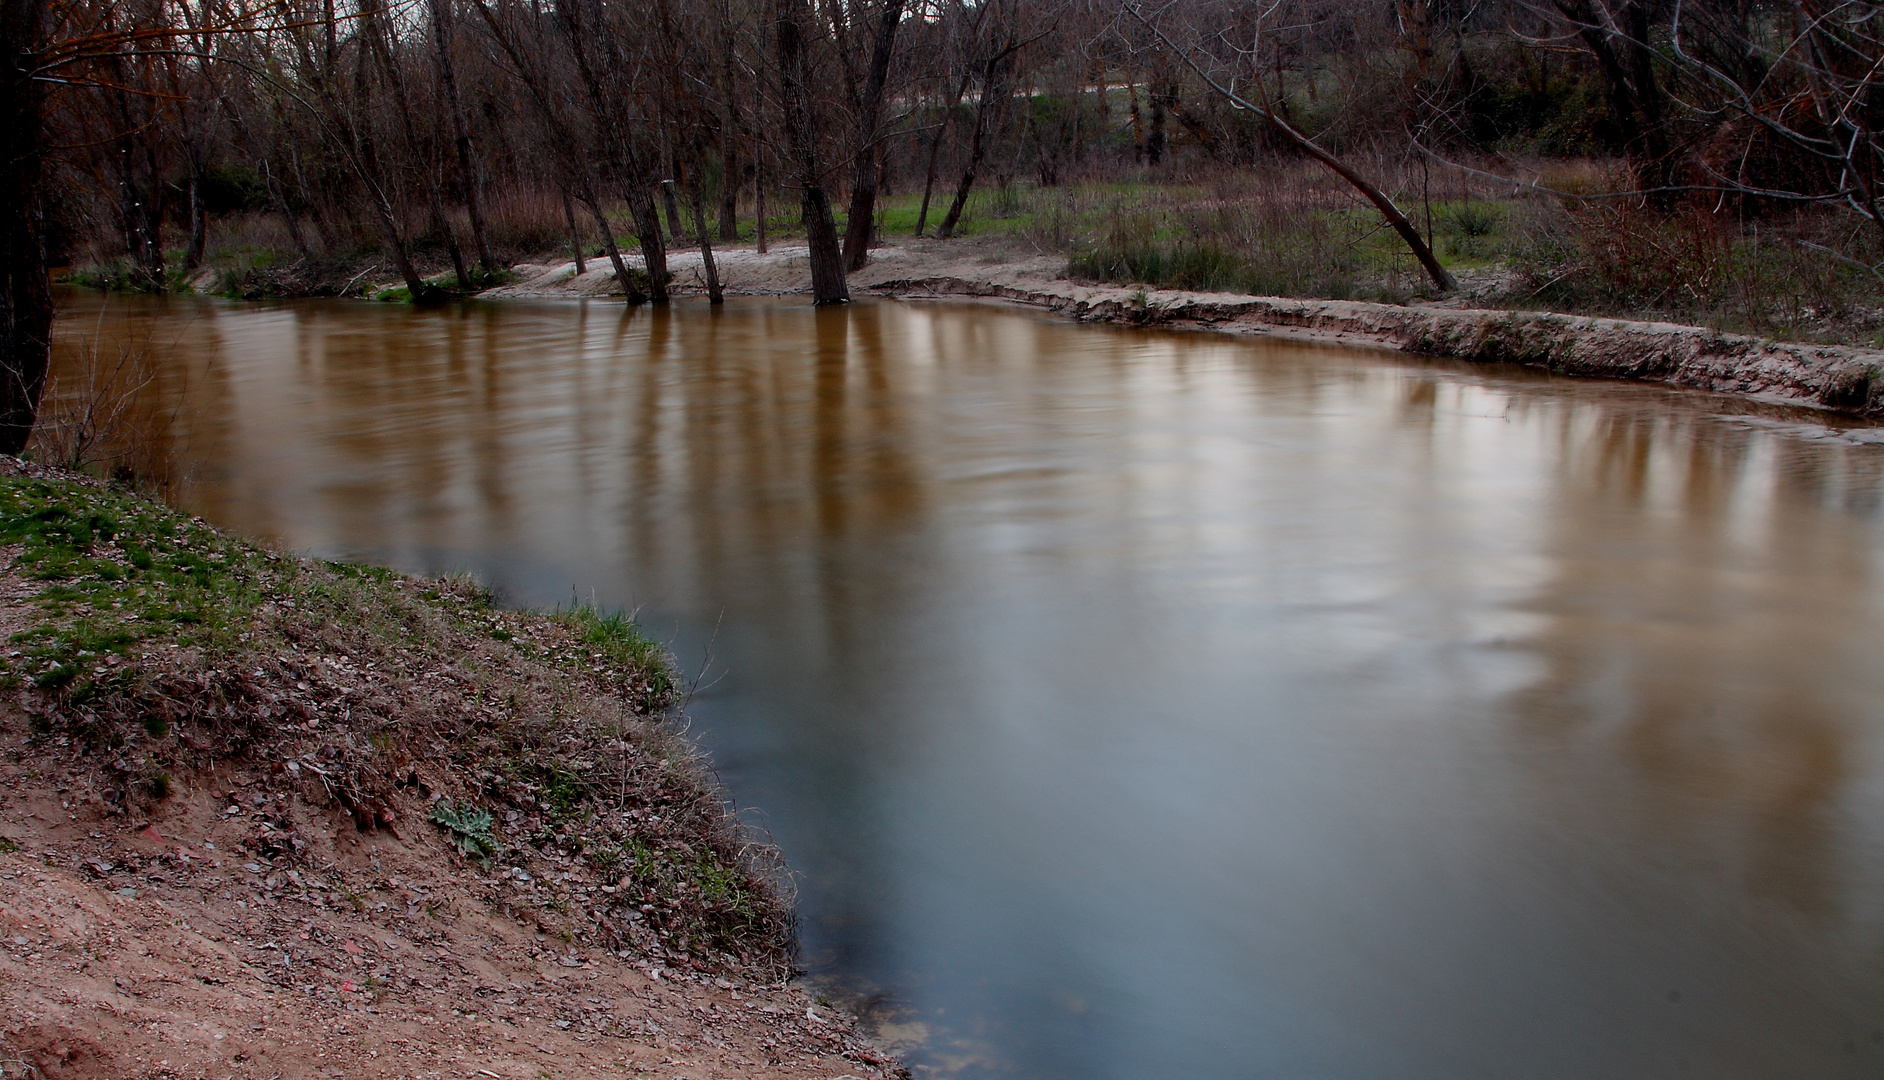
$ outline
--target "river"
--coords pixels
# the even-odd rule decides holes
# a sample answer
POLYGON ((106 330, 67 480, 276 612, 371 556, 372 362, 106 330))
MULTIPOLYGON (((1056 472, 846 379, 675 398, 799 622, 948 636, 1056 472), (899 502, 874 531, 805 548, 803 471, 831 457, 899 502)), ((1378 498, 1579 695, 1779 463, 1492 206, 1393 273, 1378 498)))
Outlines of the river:
POLYGON ((1884 431, 1723 397, 1430 362, 1359 348, 1075 325, 1003 308, 869 302, 818 312, 792 299, 630 309, 611 303, 474 303, 432 310, 336 301, 253 304, 70 294, 63 298, 61 361, 69 371, 81 336, 152 351, 192 509, 222 526, 308 552, 431 573, 469 569, 513 603, 630 606, 701 680, 688 712, 730 792, 780 844, 799 878, 805 968, 830 994, 854 1001, 924 1076, 1044 1078, 1831 1078, 1884 1076, 1884 431))

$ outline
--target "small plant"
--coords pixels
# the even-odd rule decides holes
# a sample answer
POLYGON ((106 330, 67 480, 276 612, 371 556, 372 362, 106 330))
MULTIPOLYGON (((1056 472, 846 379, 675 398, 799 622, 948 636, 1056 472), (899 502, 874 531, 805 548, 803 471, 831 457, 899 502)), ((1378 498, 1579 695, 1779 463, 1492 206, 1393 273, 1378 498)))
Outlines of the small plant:
POLYGON ((1486 205, 1474 202, 1467 202, 1454 209, 1448 216, 1448 223, 1454 232, 1466 237, 1478 238, 1492 235, 1500 226, 1500 218, 1497 212, 1486 205))
POLYGON ((171 778, 167 772, 159 771, 150 778, 148 785, 151 796, 155 799, 160 800, 167 798, 171 791, 172 783, 171 778))
POLYGON ((493 820, 489 812, 467 803, 457 806, 441 800, 432 810, 429 820, 447 830, 457 850, 466 857, 486 862, 497 852, 498 846, 491 832, 493 820))

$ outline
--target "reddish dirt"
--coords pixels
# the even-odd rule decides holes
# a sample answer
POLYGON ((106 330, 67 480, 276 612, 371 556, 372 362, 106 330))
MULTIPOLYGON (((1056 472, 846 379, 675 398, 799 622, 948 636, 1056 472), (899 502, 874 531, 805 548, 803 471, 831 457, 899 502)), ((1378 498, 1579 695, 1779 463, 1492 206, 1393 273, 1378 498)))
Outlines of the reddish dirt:
MULTIPOLYGON (((55 1078, 540 1077, 653 1074, 690 1080, 729 1077, 875 1078, 902 1071, 859 1039, 850 1023, 789 985, 757 985, 570 944, 500 912, 502 893, 543 887, 464 864, 422 824, 364 833, 337 807, 324 811, 253 774, 196 775, 140 821, 94 813, 65 749, 28 743, 25 717, 11 710, 0 718, 0 834, 17 850, 0 853, 0 1075, 55 1078), (307 843, 306 856, 284 870, 252 855, 259 839, 290 832, 307 843)), ((611 885, 588 879, 573 861, 555 888, 574 903, 611 885)))

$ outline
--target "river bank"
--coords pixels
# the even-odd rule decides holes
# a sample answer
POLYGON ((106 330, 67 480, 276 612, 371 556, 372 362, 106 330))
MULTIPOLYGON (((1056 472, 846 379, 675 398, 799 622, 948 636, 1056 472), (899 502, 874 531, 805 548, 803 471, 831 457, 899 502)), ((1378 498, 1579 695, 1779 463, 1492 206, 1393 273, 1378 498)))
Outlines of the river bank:
POLYGON ((504 611, 468 580, 427 580, 274 554, 123 491, 7 458, 0 460, 0 623, 10 643, 0 671, 11 691, 0 711, 0 923, 0 1065, 43 1077, 530 1076, 596 1071, 763 1078, 895 1075, 899 1067, 865 1045, 851 1023, 793 985, 791 887, 775 851, 740 825, 672 717, 681 690, 664 653, 626 620, 583 609, 546 614, 504 611))
MULTIPOLYGON (((1420 355, 1490 363, 1511 363, 1570 376, 1648 381, 1865 416, 1884 416, 1884 350, 1848 346, 1789 343, 1688 325, 1472 307, 1475 290, 1441 301, 1400 305, 1355 301, 1295 299, 1093 284, 1068 279, 1065 259, 1055 256, 1017 257, 933 241, 876 250, 870 265, 850 278, 853 292, 900 298, 991 301, 1037 308, 1076 320, 1368 344, 1420 355)), ((716 253, 727 292, 747 295, 782 295, 808 291, 809 274, 804 247, 778 246, 764 256, 740 248, 716 253)), ((573 263, 519 264, 516 282, 481 294, 490 298, 606 296, 617 291, 606 263, 578 276, 573 263)), ((677 251, 670 259, 681 295, 705 291, 698 254, 677 251)))

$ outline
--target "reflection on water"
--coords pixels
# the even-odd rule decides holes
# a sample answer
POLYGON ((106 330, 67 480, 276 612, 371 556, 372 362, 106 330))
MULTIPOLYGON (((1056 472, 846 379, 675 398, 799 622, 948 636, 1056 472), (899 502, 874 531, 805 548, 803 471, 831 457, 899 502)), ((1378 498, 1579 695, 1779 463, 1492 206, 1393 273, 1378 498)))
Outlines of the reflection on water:
POLYGON ((739 802, 758 808, 801 876, 806 967, 855 994, 923 1070, 998 1077, 1869 1077, 1884 1071, 1884 690, 1878 433, 1714 398, 1479 369, 1425 367, 1376 353, 1063 325, 1001 310, 871 304, 820 312, 777 301, 627 310, 613 305, 476 305, 433 311, 326 302, 263 306, 71 297, 64 331, 151 340, 165 355, 193 508, 221 524, 324 555, 376 559, 418 571, 473 570, 518 602, 634 604, 691 666, 713 658, 695 720, 739 802))

